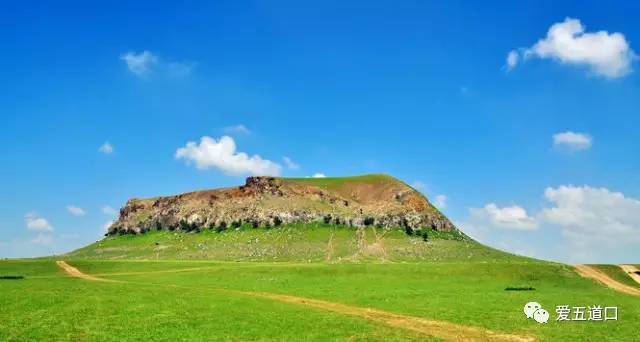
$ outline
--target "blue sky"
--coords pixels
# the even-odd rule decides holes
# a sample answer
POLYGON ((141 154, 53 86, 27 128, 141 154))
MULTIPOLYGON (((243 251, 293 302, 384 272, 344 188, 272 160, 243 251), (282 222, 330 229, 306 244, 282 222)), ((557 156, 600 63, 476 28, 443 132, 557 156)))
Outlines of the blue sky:
POLYGON ((487 244, 514 252, 568 262, 640 262, 640 95, 637 57, 640 29, 632 13, 638 13, 640 5, 627 2, 539 2, 535 3, 417 2, 246 2, 192 2, 188 5, 152 2, 90 4, 83 2, 7 5, 1 16, 0 152, 2 156, 0 223, 0 257, 32 256, 64 252, 99 239, 115 212, 127 199, 240 184, 248 173, 276 173, 284 176, 339 175, 387 172, 419 188, 462 229, 487 244))

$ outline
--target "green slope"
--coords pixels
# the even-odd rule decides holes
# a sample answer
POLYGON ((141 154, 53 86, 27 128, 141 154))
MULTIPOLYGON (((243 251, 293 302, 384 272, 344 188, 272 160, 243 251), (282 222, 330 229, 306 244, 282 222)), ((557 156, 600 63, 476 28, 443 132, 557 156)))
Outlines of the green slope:
POLYGON ((640 284, 634 280, 623 270, 617 265, 611 265, 597 264, 595 265, 589 265, 601 271, 606 274, 613 279, 623 284, 633 287, 640 288, 640 284))
POLYGON ((70 258, 93 259, 113 259, 182 260, 197 259, 227 261, 280 261, 321 262, 398 261, 503 261, 507 260, 524 261, 528 259, 492 249, 477 243, 458 232, 444 232, 430 231, 426 242, 422 236, 408 236, 404 230, 397 229, 385 230, 369 227, 359 230, 350 227, 319 224, 294 224, 266 229, 262 228, 256 229, 246 225, 238 228, 232 228, 222 231, 207 229, 197 232, 152 231, 141 235, 123 235, 107 237, 93 244, 65 255, 70 258))

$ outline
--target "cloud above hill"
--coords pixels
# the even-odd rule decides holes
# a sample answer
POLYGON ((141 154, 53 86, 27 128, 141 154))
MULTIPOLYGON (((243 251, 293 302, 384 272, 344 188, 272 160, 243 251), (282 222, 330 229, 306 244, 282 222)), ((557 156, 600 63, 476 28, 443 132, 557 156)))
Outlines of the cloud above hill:
POLYGON ((188 142, 184 147, 178 148, 175 154, 175 159, 183 159, 189 164, 193 162, 197 168, 203 170, 215 168, 228 175, 235 176, 239 176, 248 174, 253 175, 264 175, 277 176, 281 174, 282 167, 278 164, 272 161, 265 159, 258 155, 249 156, 246 152, 238 152, 234 139, 228 136, 224 136, 217 140, 208 136, 203 136, 199 143, 192 141, 188 142))
POLYGON ((72 205, 70 205, 66 208, 69 213, 74 216, 83 216, 86 214, 85 210, 79 207, 72 205))
POLYGON ((161 58, 157 55, 147 50, 143 51, 138 53, 131 51, 125 53, 120 56, 120 58, 125 64, 131 73, 139 77, 146 77, 156 73, 160 73, 172 77, 182 77, 191 74, 196 64, 192 62, 186 62, 168 61, 161 58))
POLYGON ((615 78, 625 76, 631 71, 631 65, 635 55, 624 35, 618 32, 610 33, 606 31, 586 32, 586 28, 579 19, 567 18, 562 22, 553 24, 549 29, 546 36, 529 48, 521 48, 510 51, 507 56, 506 61, 507 68, 510 70, 514 68, 522 61, 533 58, 550 59, 565 64, 584 66, 591 70, 594 74, 608 78, 615 78))
MULTIPOLYGON (((501 208, 492 202, 481 208, 469 208, 469 221, 460 223, 466 233, 484 242, 497 241, 501 244, 506 242, 492 233, 498 229, 504 232, 514 232, 519 231, 524 235, 536 230, 545 230, 544 234, 552 234, 552 242, 544 248, 548 252, 554 250, 566 260, 580 262, 590 262, 606 258, 614 252, 634 246, 640 247, 640 200, 605 188, 597 188, 586 185, 582 186, 565 185, 557 187, 547 187, 544 191, 544 198, 548 204, 533 214, 529 214, 523 207, 516 205, 501 208)), ((509 236, 509 242, 515 236, 509 236)))
POLYGON ((53 227, 45 218, 41 217, 35 212, 30 212, 25 215, 25 223, 28 230, 40 232, 49 232, 53 231, 53 227))
POLYGON ((470 208, 470 216, 473 221, 483 224, 504 229, 527 230, 534 230, 538 228, 538 224, 534 218, 528 215, 527 211, 522 207, 515 205, 503 207, 500 207, 494 203, 490 203, 481 208, 470 208))
POLYGON ((561 147, 566 148, 573 151, 584 150, 589 149, 592 145, 592 137, 585 133, 577 133, 570 131, 565 132, 557 133, 553 135, 553 145, 557 147, 561 147))

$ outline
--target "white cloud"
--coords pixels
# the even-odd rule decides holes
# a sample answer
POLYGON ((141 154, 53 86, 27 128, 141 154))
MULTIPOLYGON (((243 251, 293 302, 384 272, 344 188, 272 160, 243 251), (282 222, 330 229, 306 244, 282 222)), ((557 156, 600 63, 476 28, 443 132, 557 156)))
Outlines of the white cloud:
POLYGON ((519 55, 517 51, 513 50, 509 52, 506 59, 507 70, 510 70, 514 68, 517 64, 519 60, 519 55))
POLYGON ((105 142, 99 147, 98 151, 105 154, 109 154, 113 153, 114 149, 113 144, 112 146, 109 142, 105 142))
POLYGON ((296 170, 300 168, 300 165, 294 162, 293 160, 286 156, 284 156, 283 159, 284 163, 287 168, 292 170, 296 170))
POLYGON ((613 192, 605 188, 594 188, 587 186, 578 187, 570 185, 545 189, 544 197, 555 206, 543 209, 538 216, 539 220, 560 227, 564 235, 571 238, 575 243, 588 245, 607 244, 623 244, 631 242, 640 243, 640 200, 628 197, 619 192, 613 192))
POLYGON ((529 216, 525 209, 516 205, 500 208, 494 203, 490 203, 481 208, 470 208, 469 210, 472 221, 478 225, 487 224, 491 226, 505 229, 524 230, 534 230, 538 228, 538 224, 534 218, 529 216))
POLYGON ((200 144, 192 141, 188 142, 185 146, 177 149, 175 156, 176 159, 185 159, 187 163, 194 162, 198 169, 205 169, 216 168, 229 175, 238 176, 246 174, 257 175, 280 175, 282 166, 269 160, 264 159, 258 155, 249 156, 243 152, 237 152, 235 141, 230 136, 224 136, 217 140, 207 136, 201 138, 200 144))
POLYGON ((146 50, 140 53, 131 52, 131 51, 124 54, 120 57, 126 64, 129 71, 138 76, 144 76, 150 74, 155 66, 159 63, 159 58, 155 55, 149 51, 146 50))
POLYGON ((321 173, 316 173, 312 175, 311 178, 326 178, 327 176, 325 174, 321 173))
POLYGON ((166 75, 170 77, 184 77, 190 75, 196 66, 196 63, 185 61, 180 62, 174 61, 168 61, 146 50, 139 53, 131 51, 121 55, 120 59, 126 64, 129 71, 135 75, 141 77, 145 77, 155 73, 166 75))
POLYGON ((434 200, 433 203, 438 209, 445 209, 447 206, 447 199, 446 195, 440 194, 438 195, 436 195, 434 200))
POLYGON ((87 213, 81 208, 73 205, 70 205, 66 208, 69 213, 74 216, 83 216, 87 213))
POLYGON ((578 19, 567 18, 562 22, 553 24, 549 29, 545 38, 541 39, 531 47, 510 51, 507 57, 507 67, 514 68, 519 59, 538 58, 555 60, 562 63, 585 66, 598 75, 611 78, 621 77, 631 72, 631 64, 635 55, 624 35, 618 32, 610 33, 606 31, 586 32, 585 26, 578 19))
POLYGON ((572 150, 582 150, 589 149, 592 144, 592 138, 590 135, 583 133, 577 133, 569 131, 558 133, 553 135, 553 142, 554 146, 562 146, 572 150))
POLYGON ((44 218, 40 217, 37 213, 33 212, 28 212, 30 213, 25 214, 25 223, 28 230, 36 231, 41 232, 48 232, 53 231, 53 228, 49 222, 44 218))
POLYGON ((106 206, 102 206, 101 210, 104 214, 108 215, 112 215, 112 216, 117 214, 119 212, 113 208, 109 206, 105 205, 106 206))
POLYGON ((240 124, 236 125, 228 126, 224 128, 224 132, 228 134, 250 134, 251 132, 245 125, 240 124))

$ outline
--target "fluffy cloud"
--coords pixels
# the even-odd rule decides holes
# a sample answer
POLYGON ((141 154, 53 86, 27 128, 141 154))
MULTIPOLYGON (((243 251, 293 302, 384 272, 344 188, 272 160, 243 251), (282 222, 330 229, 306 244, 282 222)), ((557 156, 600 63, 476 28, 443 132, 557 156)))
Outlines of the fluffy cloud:
POLYGON ((538 224, 534 218, 528 215, 525 209, 516 205, 500 208, 494 203, 490 203, 481 208, 471 208, 469 210, 472 221, 491 226, 505 229, 524 230, 534 230, 538 228, 538 224))
POLYGON ((300 168, 300 165, 294 162, 293 160, 286 156, 284 156, 283 159, 285 165, 288 169, 292 170, 296 170, 300 168))
POLYGON ((152 72, 152 70, 159 62, 159 58, 155 55, 150 52, 146 50, 140 53, 131 52, 131 51, 124 54, 120 57, 126 64, 129 71, 138 76, 143 76, 147 75, 152 72))
POLYGON ((25 214, 25 223, 28 230, 36 231, 41 232, 49 232, 53 231, 52 225, 44 218, 40 217, 37 213, 33 212, 28 212, 30 213, 25 214))
POLYGON ((81 208, 73 205, 70 205, 66 208, 69 213, 74 216, 83 216, 87 213, 81 208))
POLYGON ((582 150, 589 149, 592 144, 592 138, 590 135, 583 133, 577 133, 569 131, 558 133, 553 135, 553 142, 554 146, 560 146, 565 147, 572 150, 582 150))
POLYGON ((606 31, 586 32, 585 26, 577 19, 567 18, 562 22, 553 24, 549 29, 545 38, 541 39, 531 47, 510 51, 507 57, 507 67, 510 69, 516 66, 520 60, 525 60, 531 58, 552 59, 562 63, 585 66, 596 74, 604 77, 613 78, 624 76, 631 71, 631 63, 636 56, 622 33, 610 33, 606 31))
POLYGON ((113 144, 112 146, 109 142, 105 142, 99 147, 98 151, 105 154, 109 154, 113 153, 114 149, 113 144))
POLYGON ((245 125, 240 124, 236 125, 228 126, 224 128, 224 132, 228 134, 250 134, 251 132, 245 125))
POLYGON ((104 205, 106 206, 102 206, 101 210, 104 214, 108 215, 112 215, 112 216, 117 214, 118 212, 114 208, 104 205))
POLYGON ((327 176, 325 174, 321 173, 316 173, 312 175, 311 178, 326 178, 327 176))
POLYGON ((447 198, 445 195, 441 194, 435 196, 433 203, 437 208, 441 209, 445 209, 447 206, 447 198))
POLYGON ((145 77, 157 72, 173 77, 183 77, 191 74, 196 64, 192 62, 183 62, 167 61, 149 51, 146 50, 139 53, 130 51, 120 56, 120 58, 126 65, 129 71, 135 75, 141 77, 145 77))
POLYGON ((282 167, 278 164, 257 155, 250 156, 243 152, 237 152, 235 141, 230 136, 224 136, 218 140, 207 136, 203 136, 199 144, 192 141, 188 142, 184 147, 176 149, 175 159, 184 159, 187 163, 194 162, 198 169, 207 169, 216 168, 228 175, 238 176, 246 174, 257 175, 280 175, 282 167))
POLYGON ((619 192, 613 192, 605 188, 594 188, 587 186, 578 187, 569 185, 546 189, 544 195, 547 200, 555 206, 543 209, 538 216, 539 220, 560 227, 564 235, 573 239, 580 244, 587 244, 640 242, 640 200, 628 197, 619 192))
POLYGON ((510 70, 514 68, 517 64, 519 60, 519 55, 517 51, 513 50, 509 52, 506 59, 506 63, 508 70, 510 70))

